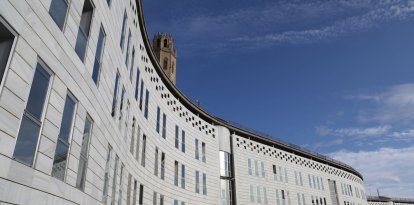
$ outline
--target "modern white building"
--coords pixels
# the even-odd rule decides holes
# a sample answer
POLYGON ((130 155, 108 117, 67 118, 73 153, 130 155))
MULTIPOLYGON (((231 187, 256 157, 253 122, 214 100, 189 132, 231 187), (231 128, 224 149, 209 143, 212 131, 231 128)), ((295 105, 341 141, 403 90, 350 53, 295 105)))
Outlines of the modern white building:
POLYGON ((381 196, 367 196, 367 200, 369 205, 414 205, 414 199, 404 198, 393 198, 381 196))
POLYGON ((363 177, 352 167, 289 144, 277 141, 214 117, 194 104, 180 92, 167 77, 153 53, 144 22, 141 1, 123 0, 0 0, 0 204, 44 205, 95 205, 133 205, 142 204, 199 205, 262 204, 285 205, 367 205, 364 188, 363 177))

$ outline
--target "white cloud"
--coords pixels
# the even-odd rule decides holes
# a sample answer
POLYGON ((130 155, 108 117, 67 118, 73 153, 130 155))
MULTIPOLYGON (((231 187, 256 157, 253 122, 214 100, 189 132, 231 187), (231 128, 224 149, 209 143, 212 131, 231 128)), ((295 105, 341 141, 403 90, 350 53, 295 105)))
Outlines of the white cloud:
POLYGON ((334 139, 336 140, 329 141, 325 141, 317 143, 313 146, 316 149, 321 148, 325 148, 329 147, 336 146, 343 144, 344 140, 342 139, 334 139))
POLYGON ((360 95, 352 97, 348 97, 349 99, 364 100, 372 101, 375 105, 375 108, 362 111, 358 117, 361 122, 369 122, 390 123, 394 122, 403 123, 408 123, 414 121, 414 84, 404 84, 400 85, 394 86, 382 93, 365 95, 360 95))
POLYGON ((330 157, 345 163, 353 167, 363 175, 366 188, 367 194, 376 195, 376 189, 379 189, 381 194, 396 197, 413 197, 414 189, 414 178, 412 174, 414 169, 414 164, 412 161, 414 158, 414 147, 410 147, 408 148, 397 149, 389 148, 384 148, 374 151, 367 151, 355 152, 341 151, 329 154, 330 157))
POLYGON ((345 137, 352 137, 355 139, 359 139, 371 137, 380 137, 389 133, 391 126, 387 125, 383 125, 383 126, 372 127, 366 128, 354 128, 356 127, 344 128, 334 129, 324 126, 320 126, 315 129, 317 129, 317 133, 322 136, 327 136, 332 135, 330 136, 345 137))

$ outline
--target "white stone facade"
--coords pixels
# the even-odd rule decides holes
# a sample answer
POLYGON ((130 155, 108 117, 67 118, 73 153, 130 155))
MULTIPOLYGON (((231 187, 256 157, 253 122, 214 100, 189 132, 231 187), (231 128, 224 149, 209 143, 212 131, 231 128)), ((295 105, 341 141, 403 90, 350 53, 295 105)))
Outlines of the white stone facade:
MULTIPOLYGON (((122 0, 90 0, 93 10, 92 16, 88 15, 83 0, 1 0, 0 5, 0 23, 14 35, 13 44, 7 55, 0 55, 5 64, 0 86, 0 204, 48 205, 97 204, 195 204, 229 204, 225 197, 233 197, 233 204, 321 205, 334 204, 328 180, 335 180, 339 205, 367 205, 362 177, 353 169, 302 151, 291 148, 236 127, 215 118, 188 101, 166 77, 156 60, 147 37, 140 1, 122 0), (28 141, 34 144, 35 151, 21 150, 16 146, 23 138, 24 127, 22 121, 29 111, 29 97, 39 65, 50 75, 41 114, 38 123, 39 133, 28 132, 28 141), (64 118, 68 96, 74 100, 73 116, 70 120, 67 159, 56 164, 56 147, 63 137, 64 118), (67 13, 64 17, 61 29, 51 16, 52 6, 63 2, 67 3, 67 13), (79 57, 77 44, 81 25, 89 22, 84 60, 79 57), (220 150, 229 153, 228 168, 232 173, 228 176, 221 174, 220 150), (84 186, 79 185, 80 176, 82 153, 86 153, 86 164, 84 186), (97 56, 101 27, 105 33, 103 52, 99 60, 97 56), (256 177, 256 167, 249 176, 248 160, 260 162, 260 172, 256 177), (221 190, 220 178, 229 182, 234 192, 227 194, 221 190), (283 180, 274 180, 273 165, 281 167, 283 180), (86 142, 85 125, 88 118, 92 123, 89 140, 86 142), (18 156, 19 151, 34 158, 22 163, 18 156), (278 198, 275 190, 289 192, 290 199, 283 200, 280 194, 278 198), (100 66, 96 84, 92 78, 95 74, 96 60, 100 66), (114 91, 117 73, 120 77, 118 89, 114 91), (125 33, 122 28, 125 13, 127 17, 125 33), (302 175, 302 180, 295 178, 295 173, 302 175), (253 187, 253 201, 249 188, 253 187), (58 170, 64 171, 51 176, 58 170), (265 169, 261 171, 261 161, 265 169), (165 113, 166 127, 163 122, 165 113), (314 183, 314 176, 318 181, 314 183)), ((0 28, 0 40, 6 31, 0 28)))

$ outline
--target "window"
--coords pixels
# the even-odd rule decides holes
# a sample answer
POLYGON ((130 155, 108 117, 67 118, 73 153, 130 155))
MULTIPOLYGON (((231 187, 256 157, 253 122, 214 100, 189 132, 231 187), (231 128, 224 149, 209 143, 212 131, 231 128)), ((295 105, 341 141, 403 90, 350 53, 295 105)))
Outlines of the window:
POLYGON ((90 33, 91 23, 93 15, 93 12, 94 8, 91 1, 90 0, 86 0, 84 3, 79 27, 77 38, 75 48, 75 50, 80 59, 83 61, 85 57, 88 39, 90 33))
POLYGON ((110 5, 111 7, 111 4, 112 0, 106 0, 109 7, 110 5))
POLYGON ((130 69, 130 80, 132 83, 133 73, 134 66, 135 60, 135 47, 133 47, 132 52, 131 66, 130 69))
POLYGON ((145 167, 145 161, 146 155, 145 157, 146 153, 146 136, 144 133, 143 138, 142 153, 141 165, 144 167, 145 167))
POLYGON ((174 205, 179 205, 178 202, 178 200, 174 200, 174 205))
POLYGON ((131 193, 131 185, 132 175, 130 174, 128 174, 128 178, 127 191, 127 205, 130 205, 131 193))
POLYGON ((295 184, 298 185, 298 180, 297 171, 294 171, 295 177, 295 184))
POLYGON ((154 191, 153 194, 153 205, 157 205, 157 192, 154 191))
POLYGON ((156 146, 155 152, 155 156, 154 171, 154 175, 157 176, 158 176, 158 158, 159 152, 158 154, 158 149, 156 146))
POLYGON ((134 116, 133 118, 132 126, 131 139, 130 148, 130 152, 133 156, 134 153, 135 139, 136 120, 134 116))
POLYGON ((261 162, 261 167, 262 171, 261 169, 262 173, 262 177, 265 178, 265 167, 264 162, 261 162))
POLYGON ((139 205, 143 205, 143 200, 144 196, 143 198, 144 191, 144 187, 141 183, 140 188, 139 203, 139 205))
POLYGON ((181 188, 185 189, 185 166, 183 163, 181 166, 181 188))
POLYGON ((138 124, 137 138, 136 149, 135 158, 137 162, 139 161, 140 147, 140 141, 141 137, 140 139, 141 132, 140 127, 138 124))
POLYGON ((200 189, 199 191, 199 171, 196 171, 195 174, 195 193, 199 193, 200 189))
POLYGON ((207 195, 207 185, 206 182, 207 184, 206 175, 204 172, 203 175, 203 195, 207 195))
POLYGON ((165 178, 165 154, 166 153, 162 152, 161 157, 161 179, 164 180, 165 178))
POLYGON ((88 114, 85 121, 82 143, 78 169, 78 173, 76 187, 80 189, 80 190, 84 190, 85 184, 87 167, 88 163, 88 159, 89 145, 90 139, 92 132, 92 128, 93 122, 88 114))
POLYGON ((68 1, 66 0, 52 0, 49 10, 49 14, 60 29, 61 30, 63 30, 67 13, 68 11, 68 1))
POLYGON ((224 152, 225 151, 220 151, 220 176, 223 177, 231 177, 230 157, 230 153, 224 152))
POLYGON ((178 161, 175 161, 174 164, 174 185, 177 186, 178 186, 178 177, 179 179, 178 173, 178 169, 179 169, 178 165, 178 161))
POLYGON ((164 47, 168 48, 168 43, 167 39, 164 39, 164 47))
POLYGON ((182 144, 181 150, 184 154, 185 152, 185 132, 186 131, 182 130, 182 137, 181 146, 182 144))
POLYGON ((133 199, 133 205, 136 205, 136 201, 137 191, 137 180, 134 180, 134 184, 133 199))
POLYGON ((254 189, 253 185, 250 185, 250 200, 251 202, 255 202, 254 195, 254 189))
POLYGON ((103 195, 103 199, 105 205, 106 203, 106 202, 108 194, 109 178, 110 162, 112 151, 112 147, 110 146, 108 146, 108 151, 106 161, 105 173, 104 178, 104 182, 103 195))
POLYGON ((300 185, 303 186, 302 173, 303 172, 299 172, 300 185))
POLYGON ((148 110, 149 96, 149 92, 150 91, 146 90, 146 96, 145 103, 144 116, 147 120, 148 118, 148 110))
POLYGON ((164 205, 164 195, 160 195, 160 205, 164 205))
POLYGON ((263 192, 264 204, 268 204, 267 193, 266 187, 263 187, 263 192))
POLYGON ((37 64, 30 92, 22 119, 19 131, 13 156, 15 160, 23 163, 29 166, 32 166, 34 159, 35 154, 38 141, 40 128, 42 123, 41 121, 43 113, 46 97, 48 92, 49 84, 51 76, 44 68, 41 64, 37 64))
POLYGON ((248 174, 251 175, 252 175, 253 170, 252 167, 252 160, 250 159, 248 159, 248 174))
POLYGON ((276 199, 277 205, 278 205, 282 204, 280 202, 279 190, 276 189, 276 199))
POLYGON ((231 180, 220 179, 220 184, 221 205, 231 205, 233 204, 232 193, 232 187, 230 181, 231 180))
POLYGON ((140 110, 142 110, 142 106, 143 96, 144 82, 143 78, 141 81, 141 84, 140 95, 139 106, 140 110))
POLYGON ((260 203, 261 203, 261 187, 259 186, 257 186, 257 202, 260 203))
POLYGON ((199 146, 198 139, 195 139, 195 159, 199 160, 199 146))
POLYGON ((66 97, 63 113, 62 120, 58 137, 53 164, 52 172, 52 176, 63 181, 64 181, 65 174, 69 148, 70 142, 69 142, 72 131, 73 124, 75 111, 76 102, 69 92, 66 97))
POLYGON ((124 48, 124 43, 126 27, 127 19, 127 14, 125 9, 124 14, 123 21, 122 25, 121 34, 120 46, 123 51, 124 48))
POLYGON ((205 164, 206 160, 206 145, 203 141, 202 143, 202 160, 205 164))
POLYGON ((122 90, 120 102, 120 107, 119 109, 120 113, 119 118, 120 122, 121 122, 123 115, 124 99, 126 91, 124 86, 123 85, 122 90))
POLYGON ((129 52, 130 48, 130 44, 131 38, 132 37, 131 30, 129 30, 128 38, 127 42, 127 46, 126 57, 125 62, 126 68, 128 68, 129 62, 129 56, 130 52, 129 54, 130 50, 129 52))
POLYGON ((160 131, 160 108, 158 105, 157 110, 157 114, 156 129, 157 133, 161 132, 160 131))
POLYGON ((120 76, 119 72, 117 72, 115 81, 114 90, 113 99, 111 115, 113 118, 116 114, 117 100, 118 93, 119 81, 120 76))
POLYGON ((258 162, 259 161, 255 160, 255 174, 258 178, 259 174, 259 169, 258 162))
POLYGON ((12 30, 0 17, 0 84, 1 84, 6 68, 9 58, 10 55, 11 57, 11 50, 13 46, 15 35, 11 32, 12 30))
POLYGON ((119 185, 120 183, 119 189, 118 204, 119 205, 121 205, 122 201, 122 196, 123 180, 123 176, 124 164, 121 165, 120 176, 120 181, 119 185))
POLYGON ((167 70, 168 68, 168 58, 164 58, 163 65, 164 70, 167 70))
POLYGON ((101 70, 102 59, 105 42, 106 36, 105 32, 102 26, 101 26, 98 38, 98 41, 96 51, 94 64, 93 69, 92 78, 96 85, 98 83, 101 70))
POLYGON ((163 123, 162 136, 165 140, 166 138, 166 132, 167 126, 166 128, 167 124, 167 117, 165 113, 163 115, 163 123))
POLYGON ((114 172, 113 176, 112 191, 112 198, 111 205, 114 205, 115 203, 115 198, 117 181, 116 178, 117 180, 117 169, 119 161, 119 158, 117 154, 115 160, 114 172))
POLYGON ((179 149, 179 128, 176 124, 175 129, 175 148, 179 149))
POLYGON ((157 47, 160 48, 161 44, 161 39, 157 39, 157 47))
POLYGON ((138 67, 137 70, 136 82, 135 87, 135 99, 138 100, 138 93, 139 85, 140 71, 138 67))

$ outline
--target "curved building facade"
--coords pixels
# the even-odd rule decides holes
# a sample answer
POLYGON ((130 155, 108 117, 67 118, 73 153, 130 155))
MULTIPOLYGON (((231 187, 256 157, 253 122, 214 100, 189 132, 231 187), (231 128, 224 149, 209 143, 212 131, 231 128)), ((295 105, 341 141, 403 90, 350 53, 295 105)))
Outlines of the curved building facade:
POLYGON ((362 175, 349 166, 289 144, 280 142, 214 117, 191 102, 176 88, 157 61, 148 39, 140 0, 2 0, 0 6, 0 204, 60 205, 87 204, 127 205, 148 204, 200 205, 261 204, 292 205, 367 205, 362 175))

